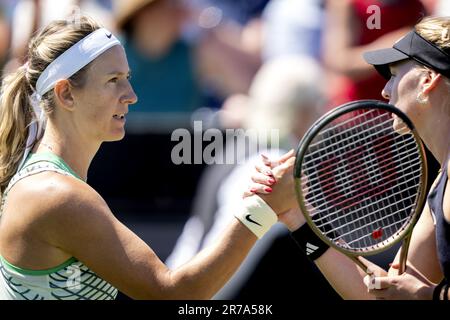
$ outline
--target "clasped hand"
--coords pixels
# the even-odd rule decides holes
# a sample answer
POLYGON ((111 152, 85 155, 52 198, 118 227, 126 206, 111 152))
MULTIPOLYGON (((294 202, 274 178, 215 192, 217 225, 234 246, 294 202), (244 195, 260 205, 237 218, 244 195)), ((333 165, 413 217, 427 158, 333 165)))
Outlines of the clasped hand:
POLYGON ((256 194, 262 198, 277 213, 279 221, 285 224, 290 231, 294 231, 304 224, 305 220, 298 206, 295 190, 293 175, 293 170, 295 162, 294 149, 276 159, 270 159, 261 154, 261 161, 255 166, 255 170, 251 176, 251 181, 247 189, 244 193, 244 197, 248 197, 256 194))

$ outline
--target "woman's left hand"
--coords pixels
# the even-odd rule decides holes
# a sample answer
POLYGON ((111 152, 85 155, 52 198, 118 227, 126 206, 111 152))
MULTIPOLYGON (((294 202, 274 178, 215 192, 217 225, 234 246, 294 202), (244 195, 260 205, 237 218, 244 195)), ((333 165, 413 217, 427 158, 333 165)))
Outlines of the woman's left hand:
MULTIPOLYGON (((378 277, 371 276, 369 275, 364 278, 364 282, 368 288, 368 292, 374 296, 378 300, 432 300, 433 290, 436 285, 429 281, 428 279, 412 266, 408 266, 404 274, 399 275, 378 277)), ((394 265, 390 267, 398 270, 398 265, 394 265)))

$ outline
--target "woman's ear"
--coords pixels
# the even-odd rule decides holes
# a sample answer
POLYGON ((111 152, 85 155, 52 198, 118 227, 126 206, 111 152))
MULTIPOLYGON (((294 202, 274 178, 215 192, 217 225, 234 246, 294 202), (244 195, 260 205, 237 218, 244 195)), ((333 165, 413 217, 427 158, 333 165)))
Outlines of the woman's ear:
POLYGON ((423 88, 422 92, 426 95, 429 95, 432 90, 438 85, 442 77, 443 76, 439 73, 438 73, 433 70, 427 69, 425 72, 424 78, 422 80, 422 84, 423 88))
POLYGON ((55 84, 54 91, 55 98, 58 103, 64 108, 68 110, 72 110, 74 105, 74 101, 72 93, 71 86, 68 80, 60 80, 55 84))

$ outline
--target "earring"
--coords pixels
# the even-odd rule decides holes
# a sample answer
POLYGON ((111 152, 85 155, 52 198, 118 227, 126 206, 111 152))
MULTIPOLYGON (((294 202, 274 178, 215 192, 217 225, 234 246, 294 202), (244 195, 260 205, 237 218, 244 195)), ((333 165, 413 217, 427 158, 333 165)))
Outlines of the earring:
POLYGON ((428 101, 428 96, 424 96, 426 95, 422 92, 419 92, 419 93, 416 98, 417 102, 421 104, 426 104, 428 101))

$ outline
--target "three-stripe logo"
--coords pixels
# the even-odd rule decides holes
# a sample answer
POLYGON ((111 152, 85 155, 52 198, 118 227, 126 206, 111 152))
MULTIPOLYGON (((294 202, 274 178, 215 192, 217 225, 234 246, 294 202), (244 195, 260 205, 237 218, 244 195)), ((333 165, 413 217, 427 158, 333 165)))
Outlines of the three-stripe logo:
POLYGON ((307 242, 306 245, 306 254, 309 255, 315 252, 319 247, 311 244, 312 243, 307 242))

